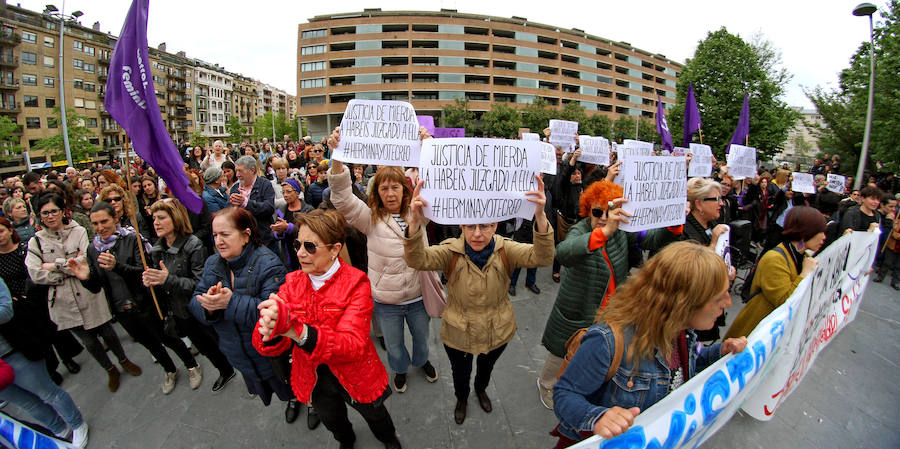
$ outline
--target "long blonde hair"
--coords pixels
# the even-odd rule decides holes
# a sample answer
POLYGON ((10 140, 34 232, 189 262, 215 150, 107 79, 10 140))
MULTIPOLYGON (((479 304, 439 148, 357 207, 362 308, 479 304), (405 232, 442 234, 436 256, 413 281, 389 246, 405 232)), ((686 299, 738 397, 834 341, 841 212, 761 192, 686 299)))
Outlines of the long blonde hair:
POLYGON ((635 329, 634 337, 626 351, 629 362, 653 357, 658 350, 667 360, 673 352, 673 338, 682 330, 686 328, 689 321, 707 302, 721 294, 728 281, 727 267, 723 259, 710 249, 693 242, 677 242, 668 245, 618 288, 605 308, 598 312, 596 321, 614 324, 622 328, 632 324, 635 329))

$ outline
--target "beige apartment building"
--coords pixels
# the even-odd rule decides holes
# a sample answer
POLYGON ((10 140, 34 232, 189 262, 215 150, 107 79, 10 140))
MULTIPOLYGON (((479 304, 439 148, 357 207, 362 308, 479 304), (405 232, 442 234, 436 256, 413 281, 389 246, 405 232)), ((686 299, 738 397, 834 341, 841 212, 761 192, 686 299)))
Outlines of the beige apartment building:
POLYGON ((540 96, 552 106, 561 107, 570 102, 577 102, 591 114, 604 114, 614 118, 623 115, 655 117, 658 94, 667 107, 675 104, 677 76, 683 65, 664 56, 636 48, 629 44, 592 35, 584 31, 536 23, 520 17, 505 18, 462 13, 448 9, 435 12, 365 10, 361 12, 316 16, 299 25, 297 70, 298 116, 307 121, 311 135, 322 136, 339 123, 349 99, 399 100, 410 101, 418 113, 439 116, 441 107, 458 99, 468 99, 469 107, 478 115, 490 109, 492 102, 503 102, 522 107, 540 96))

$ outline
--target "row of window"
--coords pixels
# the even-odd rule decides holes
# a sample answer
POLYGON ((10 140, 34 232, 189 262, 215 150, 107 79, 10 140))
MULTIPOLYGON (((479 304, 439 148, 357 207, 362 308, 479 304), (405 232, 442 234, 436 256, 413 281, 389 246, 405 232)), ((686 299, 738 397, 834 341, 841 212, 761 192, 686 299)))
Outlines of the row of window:
MULTIPOLYGON (((26 117, 26 128, 31 129, 41 129, 41 117, 26 117)), ((98 118, 84 118, 84 126, 91 128, 96 128, 98 125, 98 118)), ((58 127, 58 119, 55 117, 46 117, 47 124, 47 128, 53 129, 58 127)))
MULTIPOLYGON (((23 103, 25 107, 38 107, 39 103, 38 96, 28 95, 24 95, 24 101, 23 103)), ((45 108, 52 108, 56 106, 56 102, 55 98, 46 97, 45 100, 45 108)))
POLYGON ((90 56, 94 56, 96 51, 95 47, 89 46, 80 41, 76 40, 73 43, 73 49, 76 51, 81 51, 90 56))
POLYGON ((95 64, 87 63, 82 60, 78 59, 73 59, 73 68, 77 70, 82 70, 87 73, 95 73, 95 64))
MULTIPOLYGON (((38 76, 31 74, 22 74, 22 84, 28 86, 37 86, 38 80, 38 76)), ((48 87, 55 87, 55 77, 43 77, 43 86, 48 87)))

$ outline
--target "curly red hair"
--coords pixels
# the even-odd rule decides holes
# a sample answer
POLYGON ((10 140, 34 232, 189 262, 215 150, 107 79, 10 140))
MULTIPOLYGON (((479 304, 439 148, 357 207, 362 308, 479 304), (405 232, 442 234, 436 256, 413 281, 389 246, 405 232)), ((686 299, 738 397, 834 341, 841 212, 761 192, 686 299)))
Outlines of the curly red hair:
POLYGON ((592 183, 583 193, 580 198, 580 216, 585 217, 589 216, 591 212, 591 206, 600 202, 602 210, 607 210, 608 202, 623 196, 623 188, 617 184, 604 180, 592 183))

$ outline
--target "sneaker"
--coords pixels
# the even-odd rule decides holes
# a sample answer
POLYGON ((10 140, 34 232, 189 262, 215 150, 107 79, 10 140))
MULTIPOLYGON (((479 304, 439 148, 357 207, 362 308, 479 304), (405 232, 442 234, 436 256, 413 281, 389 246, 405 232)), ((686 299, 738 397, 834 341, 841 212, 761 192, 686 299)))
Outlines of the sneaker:
POLYGON ((438 374, 436 370, 430 362, 431 361, 426 361, 422 368, 425 374, 427 381, 433 383, 438 380, 438 374))
POLYGON ((553 394, 552 389, 547 389, 542 386, 538 377, 537 382, 537 388, 538 386, 540 400, 544 407, 551 410, 553 409, 553 394))
POLYGON ((202 381, 202 369, 198 364, 197 366, 188 370, 190 387, 192 390, 196 390, 200 385, 202 381))
POLYGON ((81 448, 85 448, 87 444, 88 440, 88 426, 86 422, 83 422, 82 425, 74 429, 73 430, 72 445, 81 448))
POLYGON ((176 385, 177 375, 177 371, 175 372, 169 372, 165 373, 165 380, 162 389, 163 394, 166 395, 170 394, 174 389, 176 385))
POLYGON ((140 376, 142 373, 142 369, 127 358, 119 362, 124 371, 133 376, 140 376))
POLYGON ((406 391, 407 384, 406 383, 406 373, 396 373, 393 380, 394 388, 398 393, 402 393, 406 391))

